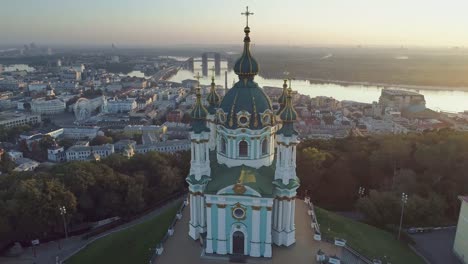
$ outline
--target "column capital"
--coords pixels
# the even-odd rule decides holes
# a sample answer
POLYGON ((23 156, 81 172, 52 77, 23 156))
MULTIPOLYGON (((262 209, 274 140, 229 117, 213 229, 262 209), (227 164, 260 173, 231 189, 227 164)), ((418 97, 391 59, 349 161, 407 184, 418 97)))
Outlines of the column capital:
POLYGON ((251 206, 252 208, 252 210, 257 210, 255 211, 261 210, 261 206, 251 206))
POLYGON ((209 208, 210 208, 212 204, 210 203, 205 203, 205 206, 209 208))
POLYGON ((217 204, 217 207, 222 209, 226 208, 226 204, 217 204))

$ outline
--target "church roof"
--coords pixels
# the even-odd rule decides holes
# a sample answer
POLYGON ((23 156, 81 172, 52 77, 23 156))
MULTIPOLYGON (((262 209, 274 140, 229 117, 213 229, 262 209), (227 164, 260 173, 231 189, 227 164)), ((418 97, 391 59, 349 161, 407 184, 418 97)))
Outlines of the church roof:
POLYGON ((282 129, 278 130, 277 134, 281 134, 285 136, 292 136, 293 134, 297 135, 299 133, 294 129, 293 124, 297 119, 297 113, 292 105, 292 98, 291 94, 292 92, 290 87, 286 98, 286 103, 283 109, 279 114, 279 116, 283 123, 282 129))
POLYGON ((220 190, 226 187, 233 186, 237 184, 241 184, 250 187, 262 195, 262 197, 272 197, 274 187, 273 185, 275 169, 275 162, 269 166, 264 166, 258 169, 250 167, 244 165, 230 168, 225 165, 219 164, 217 162, 216 155, 214 152, 210 154, 211 179, 207 185, 205 191, 208 194, 215 194, 220 190))
POLYGON ((284 81, 282 93, 278 99, 278 103, 280 104, 280 110, 279 108, 278 113, 282 111, 286 103, 287 93, 287 80, 285 79, 284 81))
POLYGON ((247 25, 244 29, 245 34, 244 41, 244 47, 243 52, 241 56, 236 62, 234 66, 234 72, 241 78, 252 78, 257 74, 259 69, 258 64, 254 57, 251 55, 250 50, 250 36, 249 38, 250 29, 247 25))
POLYGON ((208 110, 210 114, 215 114, 216 110, 217 107, 218 109, 220 102, 220 96, 217 94, 214 80, 214 76, 213 75, 210 90, 210 92, 207 96, 207 101, 209 105, 208 110))
POLYGON ((261 129, 265 126, 261 121, 261 114, 268 110, 272 110, 272 105, 269 98, 253 79, 258 72, 258 64, 252 56, 250 52, 250 28, 247 26, 244 31, 245 31, 246 35, 244 39, 244 50, 242 55, 235 64, 234 69, 235 73, 239 76, 239 81, 226 93, 219 107, 226 113, 226 120, 223 125, 228 128, 233 129, 240 127, 247 127, 251 129, 261 129), (238 125, 238 112, 246 112, 250 115, 248 124, 242 126, 238 125))
POLYGON ((206 125, 206 119, 208 112, 201 102, 201 100, 200 87, 196 87, 196 102, 193 109, 192 110, 191 115, 192 121, 191 126, 192 124, 192 131, 197 134, 205 131, 209 131, 208 127, 206 125))

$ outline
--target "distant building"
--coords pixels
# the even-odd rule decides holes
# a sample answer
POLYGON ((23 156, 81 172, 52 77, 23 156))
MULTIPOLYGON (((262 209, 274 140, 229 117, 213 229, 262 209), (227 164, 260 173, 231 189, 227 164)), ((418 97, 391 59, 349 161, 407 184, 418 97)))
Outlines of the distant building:
POLYGON ((66 104, 63 100, 59 99, 38 98, 31 101, 31 110, 32 112, 37 114, 52 115, 64 112, 66 108, 66 104))
POLYGON ((461 207, 460 212, 457 228, 454 244, 454 251, 455 255, 459 258, 462 263, 467 264, 468 262, 468 196, 460 196, 461 203, 461 207))
POLYGON ((18 165, 13 171, 19 172, 30 171, 34 171, 40 164, 37 162, 33 160, 26 158, 20 158, 15 161, 18 165))
POLYGON ((19 151, 11 150, 12 151, 8 151, 7 154, 11 160, 15 162, 17 160, 21 158, 23 158, 23 153, 19 151))
POLYGON ((388 89, 383 89, 379 98, 379 102, 383 109, 387 107, 392 107, 397 109, 401 111, 405 110, 411 107, 414 109, 419 107, 424 111, 426 103, 424 96, 418 93, 409 91, 402 90, 388 89))
POLYGON ((71 68, 63 71, 62 72, 60 75, 62 81, 80 81, 81 79, 81 71, 76 71, 78 70, 72 69, 71 68))
POLYGON ((47 150, 48 156, 48 160, 54 162, 61 162, 66 161, 66 154, 63 147, 59 146, 57 146, 47 150))
POLYGON ((182 110, 179 109, 168 112, 166 118, 167 122, 171 122, 180 123, 184 114, 182 110))
POLYGON ((137 108, 137 103, 135 99, 136 98, 130 98, 122 99, 112 98, 114 99, 109 99, 107 102, 107 111, 110 113, 127 113, 132 111, 137 108))
POLYGON ((81 127, 65 127, 63 133, 64 138, 79 140, 86 139, 90 139, 88 140, 94 139, 97 135, 100 128, 95 126, 91 127, 79 126, 81 127))
POLYGON ((79 146, 75 145, 66 150, 66 157, 67 161, 79 161, 94 160, 98 160, 106 157, 114 153, 114 145, 110 144, 104 144, 106 145, 94 146, 79 146), (96 155, 98 155, 98 159, 96 155))
POLYGON ((41 122, 41 118, 40 115, 34 114, 28 114, 12 112, 0 112, 0 126, 3 126, 8 128, 13 127, 25 125, 33 125, 41 122))
POLYGON ((150 144, 136 145, 134 149, 135 153, 146 153, 152 151, 170 153, 187 150, 190 150, 191 142, 190 140, 173 140, 169 141, 159 142, 152 144, 150 144))

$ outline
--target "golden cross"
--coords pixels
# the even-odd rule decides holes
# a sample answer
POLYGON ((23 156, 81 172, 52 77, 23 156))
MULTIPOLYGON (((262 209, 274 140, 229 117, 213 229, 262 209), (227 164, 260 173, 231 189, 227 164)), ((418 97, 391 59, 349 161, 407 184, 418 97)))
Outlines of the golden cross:
POLYGON ((249 12, 248 7, 247 5, 246 7, 246 12, 241 13, 241 15, 245 15, 246 17, 246 27, 248 27, 248 19, 249 15, 253 15, 254 14, 253 12, 249 12))
POLYGON ((212 73, 212 80, 214 80, 215 76, 215 68, 214 65, 211 69, 212 73))
POLYGON ((195 80, 196 78, 198 82, 198 85, 200 85, 200 78, 201 80, 202 76, 200 76, 199 72, 196 73, 198 74, 194 76, 195 80))
POLYGON ((283 73, 286 77, 286 78, 289 82, 289 88, 291 88, 291 81, 296 79, 292 77, 291 76, 290 72, 286 71, 283 73))

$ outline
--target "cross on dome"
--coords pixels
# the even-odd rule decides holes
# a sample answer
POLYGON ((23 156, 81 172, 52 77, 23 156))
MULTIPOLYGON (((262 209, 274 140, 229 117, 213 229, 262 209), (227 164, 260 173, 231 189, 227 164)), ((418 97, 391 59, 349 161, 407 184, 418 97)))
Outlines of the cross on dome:
POLYGON ((246 12, 241 13, 241 15, 247 16, 246 17, 246 27, 248 27, 248 18, 249 16, 254 14, 253 12, 249 12, 248 6, 246 6, 246 12))

